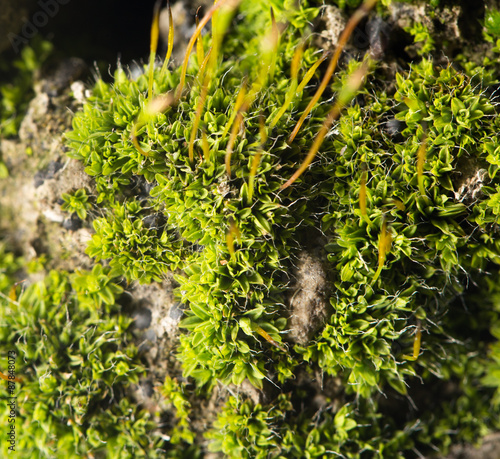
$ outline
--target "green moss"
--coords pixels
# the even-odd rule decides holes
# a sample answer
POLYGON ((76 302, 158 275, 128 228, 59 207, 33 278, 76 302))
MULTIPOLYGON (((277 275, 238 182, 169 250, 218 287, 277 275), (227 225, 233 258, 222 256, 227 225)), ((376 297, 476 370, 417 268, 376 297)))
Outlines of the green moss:
MULTIPOLYGON (((343 152, 330 167, 333 178, 327 187, 335 191, 330 198, 330 211, 323 216, 324 230, 335 230, 327 249, 338 273, 335 296, 331 300, 336 312, 317 343, 301 350, 306 358, 316 360, 329 372, 336 374, 340 369, 353 368, 348 380, 356 391, 367 395, 385 380, 404 392, 403 380, 415 367, 404 355, 411 352, 411 336, 415 334, 416 324, 422 321, 431 354, 433 336, 442 342, 441 325, 427 323, 443 312, 443 305, 465 289, 468 279, 478 275, 492 262, 497 263, 500 246, 489 237, 493 228, 489 225, 496 217, 488 213, 494 204, 493 191, 481 186, 487 169, 490 185, 496 176, 496 158, 487 152, 493 148, 496 125, 493 107, 477 82, 488 83, 483 75, 466 76, 451 69, 436 69, 429 60, 412 67, 410 74, 396 76, 397 88, 392 101, 379 94, 373 102, 373 111, 356 107, 349 108, 339 125, 340 137, 335 141, 337 150, 343 152), (383 221, 389 221, 392 245, 380 277, 374 284, 372 280, 379 265, 379 236, 383 221), (406 125, 397 143, 379 129, 377 119, 391 111, 406 125), (367 193, 368 215, 373 224, 369 226, 363 219, 356 201, 359 195, 359 184, 364 170, 368 171, 367 193), (425 161, 422 179, 424 195, 418 183, 417 152, 425 141, 425 161), (407 343, 397 355, 392 348, 394 342, 407 343), (435 292, 439 292, 440 301, 435 303, 435 292)), ((418 361, 427 359, 425 352, 418 361)))
MULTIPOLYGON (((73 120, 73 130, 65 134, 70 156, 82 162, 97 186, 97 202, 91 202, 80 192, 65 198, 67 208, 88 217, 98 214, 87 253, 99 263, 91 272, 53 273, 43 282, 29 287, 20 298, 37 306, 30 317, 17 305, 5 342, 44 334, 53 339, 20 349, 26 356, 29 391, 68 402, 63 406, 42 398, 35 410, 38 420, 35 448, 49 448, 56 427, 61 448, 70 449, 68 438, 76 438, 75 453, 95 451, 152 457, 161 446, 173 457, 200 455, 199 439, 188 423, 196 411, 186 383, 168 376, 162 390, 176 416, 160 439, 151 434, 154 423, 139 407, 132 418, 125 388, 142 370, 135 349, 125 342, 128 321, 116 313, 116 299, 123 289, 114 280, 122 275, 127 282, 158 283, 171 271, 179 285, 175 294, 186 307, 177 354, 186 378, 206 395, 217 385, 256 386, 265 402, 258 404, 243 396, 230 398, 207 434, 211 450, 235 457, 404 457, 435 448, 445 453, 454 441, 476 442, 490 430, 499 429, 498 318, 500 185, 499 181, 498 108, 490 88, 497 83, 494 63, 484 68, 471 63, 455 69, 424 58, 385 81, 386 74, 376 68, 325 138, 310 168, 290 187, 283 186, 305 158, 331 106, 331 97, 353 82, 351 76, 362 67, 355 61, 344 63, 292 143, 287 140, 314 93, 322 69, 301 93, 296 93, 277 124, 271 122, 289 98, 295 51, 317 9, 303 1, 297 9, 277 0, 273 2, 277 19, 290 21, 272 54, 267 49, 272 22, 266 2, 244 1, 223 42, 222 55, 213 66, 209 83, 203 88, 197 58, 189 64, 184 95, 171 102, 182 77, 182 68, 154 72, 154 95, 169 94, 162 110, 151 110, 147 71, 135 78, 119 67, 111 84, 98 79, 86 104, 73 120), (292 339, 293 289, 301 251, 314 252, 325 266, 327 309, 314 317, 314 303, 305 309, 318 331, 299 343, 292 339), (243 113, 234 107, 244 86, 254 96, 243 113), (58 335, 75 354, 60 355, 58 335), (244 114, 241 128, 231 137, 232 121, 244 114), (206 95, 198 130, 196 113, 205 91, 206 95), (69 327, 63 321, 67 314, 82 328, 69 327), (111 391, 121 396, 104 409, 111 391), (105 333, 117 338, 106 347, 105 333), (60 424, 60 419, 72 419, 70 426, 60 424), (229 162, 228 145, 234 141, 229 162), (91 356, 85 366, 81 355, 91 356)), ((299 81, 319 57, 313 41, 309 39, 298 69, 299 81)), ((429 31, 413 28, 415 41, 434 39, 429 31)))
MULTIPOLYGON (((298 31, 288 29, 281 38, 274 80, 268 80, 246 115, 243 135, 238 136, 233 149, 230 178, 224 165, 229 119, 246 70, 257 79, 255 55, 260 40, 257 29, 253 41, 226 44, 231 53, 238 49, 240 66, 230 60, 218 65, 210 85, 201 124, 208 138, 209 158, 203 152, 201 139, 195 141, 195 160, 192 165, 187 150, 200 90, 195 79, 185 97, 148 121, 137 132, 143 154, 135 149, 130 139, 134 124, 145 103, 146 75, 132 81, 119 69, 113 86, 98 82, 89 104, 74 120, 74 132, 67 134, 73 156, 85 162, 88 172, 96 177, 101 202, 113 202, 113 213, 95 223, 96 232, 88 253, 100 259, 110 258, 115 273, 148 282, 168 270, 182 269, 176 276, 180 298, 189 306, 178 353, 186 375, 210 387, 216 382, 241 384, 245 378, 261 389, 266 378, 282 384, 307 363, 343 380, 346 393, 367 399, 390 387, 405 395, 417 374, 425 381, 463 377, 464 352, 482 352, 482 342, 463 342, 443 317, 451 300, 466 289, 467 282, 498 261, 500 247, 491 234, 499 212, 496 203, 496 109, 484 92, 491 78, 479 68, 469 75, 450 68, 437 68, 429 59, 411 67, 411 72, 396 74, 395 90, 389 94, 366 87, 363 106, 355 104, 347 108, 336 129, 337 133, 325 139, 315 165, 292 187, 280 193, 280 186, 291 175, 326 113, 323 105, 318 106, 294 144, 286 144, 287 135, 311 96, 306 92, 296 95, 286 116, 272 129, 266 128, 268 141, 261 147, 258 118, 270 120, 285 101, 291 49, 298 31), (278 344, 287 338, 286 276, 310 226, 319 226, 328 238, 328 258, 336 273, 331 303, 334 312, 314 341, 285 349, 278 344), (149 196, 124 204, 115 202, 125 186, 139 178, 154 185, 149 196), (380 128, 380 119, 393 112, 404 127, 397 142, 380 128), (252 200, 248 191, 252 160, 263 149, 252 200), (152 209, 164 218, 164 225, 146 229, 143 222, 152 209), (239 229, 236 249, 231 250, 226 237, 233 224, 239 229), (361 174, 366 177, 366 218, 361 210, 361 174), (415 334, 423 333, 422 349, 412 350, 415 334), (262 330, 268 342, 259 342, 257 330, 262 330), (390 247, 379 242, 386 230, 390 247), (220 77, 225 85, 214 85, 220 77)), ((218 440, 216 450, 249 451, 245 441, 261 443, 250 430, 228 446, 218 440)), ((174 90, 179 80, 179 71, 155 76, 156 92, 174 90)), ((482 431, 482 423, 474 424, 462 436, 470 441, 482 431)), ((431 424, 428 435, 445 447, 449 443, 431 424)), ((353 70, 352 64, 333 86, 339 88, 353 70)), ((319 448, 321 434, 311 442, 319 448)), ((223 417, 218 428, 230 421, 223 417)), ((360 442, 351 451, 361 451, 360 442)), ((377 417, 375 403, 371 416, 377 417)), ((254 9, 243 9, 250 16, 254 9)))
POLYGON ((162 394, 169 403, 175 412, 176 425, 172 430, 171 436, 169 441, 173 445, 187 444, 192 445, 195 440, 195 435, 190 425, 191 405, 186 394, 187 390, 184 384, 180 383, 168 375, 161 390, 162 394))
POLYGON ((80 219, 85 220, 87 215, 87 211, 90 207, 90 203, 88 201, 89 197, 84 189, 80 189, 71 194, 69 193, 65 193, 61 196, 64 202, 61 206, 62 210, 77 214, 80 219))
MULTIPOLYGON (((98 264, 92 273, 81 273, 73 276, 53 271, 42 281, 17 289, 17 295, 10 293, 10 299, 3 297, 0 312, 1 332, 0 341, 3 349, 15 352, 15 373, 23 381, 15 385, 16 409, 16 451, 43 457, 79 457, 83 455, 96 454, 108 457, 150 457, 149 452, 158 441, 149 434, 154 425, 151 416, 135 404, 128 391, 144 371, 127 330, 131 320, 117 314, 118 306, 114 299, 122 290, 110 281, 98 264)), ((8 442, 2 442, 2 455, 7 455, 8 442)), ((0 405, 6 413, 8 399, 3 398, 0 405)))
POLYGON ((484 24, 486 37, 491 39, 500 37, 500 11, 492 9, 487 12, 484 24))
MULTIPOLYGON (((207 97, 202 123, 208 138, 211 158, 191 166, 184 139, 189 139, 193 120, 193 108, 199 100, 199 88, 194 80, 190 91, 176 106, 156 115, 137 132, 142 148, 149 155, 145 158, 130 141, 132 129, 143 105, 147 82, 146 74, 130 81, 122 69, 117 70, 114 86, 98 81, 90 102, 74 120, 74 131, 67 134, 72 151, 71 155, 83 161, 89 173, 95 176, 99 193, 98 203, 112 202, 131 183, 152 183, 150 195, 145 194, 143 199, 113 204, 112 214, 93 223, 96 232, 87 252, 98 259, 110 259, 114 274, 143 282, 160 279, 166 271, 181 268, 184 273, 176 276, 182 301, 190 304, 190 311, 182 326, 194 332, 181 338, 180 356, 187 374, 211 385, 218 379, 225 382, 242 382, 246 377, 259 387, 268 371, 265 367, 266 356, 261 358, 249 350, 258 342, 238 330, 241 317, 249 318, 278 341, 287 321, 283 317, 283 295, 286 285, 280 278, 289 265, 289 256, 300 221, 306 224, 310 214, 305 204, 312 196, 296 200, 308 186, 296 186, 293 195, 282 198, 277 194, 284 174, 290 174, 299 158, 300 147, 313 137, 313 131, 309 131, 294 147, 288 148, 285 141, 293 119, 285 120, 270 133, 273 139, 260 159, 253 198, 249 197, 248 180, 253 158, 260 150, 258 118, 250 116, 245 136, 236 140, 231 162, 231 179, 227 179, 224 161, 228 141, 227 126, 244 73, 231 62, 223 62, 217 69, 207 97), (229 221, 234 221, 241 235, 234 257, 230 256, 226 236, 229 221), (158 224, 149 227, 143 223, 159 214, 158 224), (218 78, 224 78, 224 86, 215 84, 218 78), (281 153, 285 149, 290 150, 285 161, 281 153), (102 128, 114 126, 111 134, 102 128)), ((288 88, 286 77, 280 81, 269 81, 257 97, 256 110, 266 117, 272 117, 284 102, 288 88)), ((179 80, 179 69, 163 76, 155 75, 156 91, 174 90, 179 80)), ((239 52, 248 69, 257 69, 255 52, 260 43, 258 36, 239 52)), ((284 56, 291 53, 290 46, 298 42, 297 31, 290 29, 282 39, 284 56)), ((295 110, 309 101, 305 96, 297 100, 295 110)), ((285 357, 283 370, 288 374, 291 360, 285 357)), ((197 158, 201 151, 201 138, 195 142, 197 158)), ((312 59, 310 50, 305 56, 306 62, 312 59)), ((280 60, 277 69, 289 65, 280 60)))
POLYGON ((34 94, 33 87, 34 77, 52 50, 52 45, 47 41, 35 39, 32 45, 23 47, 20 57, 13 62, 8 62, 0 61, 0 71, 2 71, 0 82, 0 92, 1 96, 0 109, 0 137, 11 137, 17 135, 20 124, 25 114, 29 102, 34 94))

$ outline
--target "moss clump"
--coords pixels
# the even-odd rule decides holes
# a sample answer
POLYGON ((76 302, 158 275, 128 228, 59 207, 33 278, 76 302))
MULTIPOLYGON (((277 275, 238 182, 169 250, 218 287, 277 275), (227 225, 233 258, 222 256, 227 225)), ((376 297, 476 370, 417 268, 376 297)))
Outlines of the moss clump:
MULTIPOLYGON (((83 161, 87 171, 95 177, 101 204, 112 203, 108 216, 94 222, 95 234, 87 252, 98 259, 111 259, 113 274, 144 282, 158 280, 169 270, 183 269, 177 275, 181 300, 190 307, 182 326, 194 332, 181 338, 180 357, 186 367, 186 374, 212 386, 217 381, 240 383, 246 378, 259 388, 269 370, 266 366, 268 356, 252 352, 259 331, 263 331, 276 343, 281 342, 280 331, 285 328, 284 297, 287 281, 283 276, 290 267, 292 248, 298 248, 299 231, 312 224, 311 213, 306 204, 313 197, 305 183, 282 195, 278 193, 286 175, 291 175, 300 158, 300 150, 313 139, 314 131, 311 127, 302 138, 289 148, 286 143, 294 118, 286 114, 274 129, 266 128, 269 139, 265 143, 259 120, 274 117, 286 100, 288 79, 277 71, 289 72, 289 62, 300 39, 299 31, 291 28, 283 36, 275 65, 276 78, 267 77, 263 88, 255 95, 254 110, 243 127, 245 134, 235 139, 231 160, 231 178, 227 174, 225 160, 238 94, 245 90, 241 81, 258 79, 261 41, 271 26, 271 16, 262 25, 261 35, 249 40, 246 48, 232 49, 237 41, 230 41, 229 47, 242 57, 242 66, 235 66, 232 61, 222 61, 216 68, 210 85, 201 122, 208 145, 208 159, 203 152, 202 138, 195 140, 195 162, 190 162, 186 138, 190 139, 194 118, 193 110, 200 98, 200 86, 196 80, 190 82, 190 91, 178 104, 155 116, 136 132, 145 157, 131 142, 132 131, 146 101, 148 74, 130 80, 121 68, 116 72, 114 85, 98 82, 86 108, 74 118, 74 131, 67 134, 72 156, 83 161), (135 184, 151 191, 120 202, 119 196, 125 188, 135 184), (238 230, 233 254, 227 239, 232 224, 238 230), (256 157, 260 157, 252 192, 249 183, 250 172, 256 157), (242 320, 258 331, 247 336, 239 327, 242 320), (224 77, 224 86, 216 83, 224 77), (108 124, 110 132, 102 128, 108 124)), ((180 69, 162 75, 159 68, 155 74, 155 91, 159 93, 175 90, 180 80, 180 69)), ((310 98, 304 90, 288 113, 306 105, 310 98)), ((290 376, 292 361, 285 353, 282 358, 283 375, 290 376)), ((303 56, 304 66, 318 59, 310 48, 303 56)), ((294 13, 297 18, 308 12, 301 9, 294 13)), ((316 127, 319 121, 315 118, 309 124, 316 127)), ((241 23, 234 34, 246 27, 241 23)), ((191 72, 199 70, 194 63, 191 72)))
MULTIPOLYGON (((264 2, 244 0, 219 49, 207 34, 188 66, 170 70, 144 67, 144 74, 134 77, 119 67, 111 84, 98 79, 82 111, 74 116, 72 132, 65 133, 70 156, 82 162, 96 183, 96 203, 81 194, 66 197, 67 207, 89 220, 95 214, 103 215, 92 222, 95 232, 86 252, 97 261, 109 262, 109 267, 68 277, 52 273, 47 284, 56 287, 49 304, 55 304, 70 291, 90 321, 98 309, 110 312, 121 289, 113 281, 120 275, 128 282, 156 283, 173 270, 178 284, 177 297, 185 306, 177 357, 182 363, 186 382, 167 377, 162 391, 178 414, 161 439, 141 437, 151 425, 143 412, 129 440, 113 427, 108 444, 139 455, 161 446, 170 455, 197 454, 200 437, 188 425, 197 399, 186 394, 189 383, 206 396, 217 386, 257 387, 257 401, 244 396, 231 397, 206 435, 211 449, 233 457, 323 457, 331 453, 348 457, 409 457, 416 452, 447 451, 452 441, 476 441, 490 429, 499 429, 498 372, 498 298, 500 247, 497 235, 500 210, 498 107, 491 87, 497 83, 494 65, 463 64, 460 69, 423 58, 384 81, 388 73, 354 59, 344 63, 292 142, 289 137, 313 96, 324 67, 312 67, 320 58, 313 40, 300 52, 308 21, 320 11, 304 1, 294 10, 287 2, 273 1, 274 16, 289 25, 280 29, 264 2), (296 300, 307 287, 307 274, 322 297, 321 314, 314 310, 316 302, 300 306, 304 324, 294 319, 296 300), (330 128, 311 166, 289 187, 287 182, 304 160, 322 125, 330 128), (325 125, 334 97, 347 91, 353 98, 335 125, 325 125), (363 90, 353 89, 353 75, 367 79, 363 90), (310 86, 298 83, 311 76, 310 86), (210 43, 216 59, 208 58, 210 43)), ((101 356, 115 355, 114 378, 102 367, 104 384, 95 388, 84 375, 90 388, 69 413, 56 413, 55 419, 75 415, 75 437, 85 423, 90 442, 77 444, 83 451, 101 448, 88 406, 90 399, 100 401, 140 370, 119 356, 137 357, 112 348, 101 356)), ((95 426, 111 426, 112 415, 120 404, 95 412, 95 426)), ((100 340, 78 341, 89 355, 100 349, 100 340)), ((227 12, 220 11, 213 28, 221 34, 227 12)), ((123 320, 111 317, 94 327, 104 327, 123 320)), ((66 375, 71 362, 60 361, 58 371, 66 375)), ((40 293, 21 297, 40 302, 40 293)), ((56 382, 43 383, 53 395, 56 382)), ((378 14, 389 15, 384 5, 378 14)))
MULTIPOLYGON (((131 396, 130 389, 144 371, 131 337, 126 334, 131 320, 119 314, 115 299, 123 289, 112 282, 99 264, 90 272, 81 272, 74 275, 53 271, 45 278, 24 288, 20 285, 6 291, 6 285, 2 285, 0 316, 0 341, 2 348, 15 352, 15 372, 22 382, 16 383, 12 397, 16 397, 16 451, 42 457, 79 457, 96 454, 108 457, 147 457, 159 440, 150 434, 155 425, 151 415, 139 407, 131 396)), ((2 256, 2 268, 10 271, 14 265, 14 261, 2 256)), ((3 398, 0 404, 4 412, 8 412, 7 402, 11 399, 3 398)), ((2 442, 2 455, 7 456, 9 443, 2 442)))

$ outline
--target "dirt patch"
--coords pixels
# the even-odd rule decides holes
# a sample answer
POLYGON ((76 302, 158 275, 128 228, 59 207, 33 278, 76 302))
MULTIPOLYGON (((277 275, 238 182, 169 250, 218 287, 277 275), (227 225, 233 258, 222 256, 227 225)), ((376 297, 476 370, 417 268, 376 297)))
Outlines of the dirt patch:
POLYGON ((329 286, 327 274, 323 260, 317 255, 312 252, 302 251, 299 255, 296 265, 296 270, 294 274, 295 282, 290 294, 289 301, 290 315, 288 328, 289 328, 288 338, 294 342, 301 344, 307 344, 314 334, 318 330, 323 326, 326 321, 330 307, 329 302, 329 286))

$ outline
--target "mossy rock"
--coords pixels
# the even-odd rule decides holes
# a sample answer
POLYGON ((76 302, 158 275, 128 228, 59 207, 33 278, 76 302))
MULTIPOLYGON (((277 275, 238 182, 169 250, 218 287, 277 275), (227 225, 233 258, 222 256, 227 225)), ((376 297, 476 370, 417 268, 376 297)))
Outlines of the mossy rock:
MULTIPOLYGON (((198 457, 209 451, 230 457, 412 457, 437 451, 445 455, 455 442, 474 443, 499 428, 499 149, 497 12, 483 8, 485 27, 464 47, 462 32, 470 29, 463 16, 467 10, 463 5, 440 5, 432 11, 416 2, 402 25, 402 6, 383 1, 357 26, 355 37, 310 113, 308 107, 329 66, 320 51, 328 45, 309 32, 324 8, 316 3, 243 1, 235 11, 220 10, 211 32, 192 44, 195 51, 185 66, 144 66, 138 75, 119 65, 110 83, 99 77, 65 135, 69 157, 81 163, 91 180, 89 188, 62 195, 62 210, 78 214, 84 228, 94 230, 86 250, 96 266, 91 271, 53 272, 23 292, 8 287, 14 280, 13 258, 6 262, 3 343, 26 341, 54 316, 54 351, 37 346, 38 355, 24 346, 26 393, 59 394, 56 403, 72 399, 68 412, 45 412, 49 402, 39 404, 33 442, 23 435, 23 447, 55 455, 52 426, 64 440, 57 442, 58 451, 107 457, 198 457), (173 277, 181 332, 173 332, 168 347, 178 362, 161 371, 151 366, 149 383, 162 384, 157 395, 140 400, 149 411, 129 408, 145 362, 130 344, 124 288, 155 288, 173 277), (63 335, 70 349, 77 338, 65 337, 60 304, 95 331, 71 359, 54 360, 49 374, 44 359, 55 351, 63 335), (94 355, 102 347, 94 333, 112 333, 117 345, 83 366, 82 354, 94 355), (41 322, 34 321, 25 311, 26 301, 39 305, 41 322), (80 388, 74 399, 68 382, 75 376, 80 388), (308 155, 312 163, 299 175, 296 172, 308 155), (51 374, 77 374, 60 381, 51 374), (486 50, 481 62, 473 51, 486 50), (406 50, 393 40, 404 37, 406 50), (443 61, 438 47, 451 54, 443 61), (449 16, 448 30, 438 26, 449 16), (120 400, 110 401, 111 393, 120 393, 120 400), (57 424, 71 418, 70 428, 57 424), (430 21, 419 22, 421 10, 430 21), (294 131, 304 113, 303 127, 294 131)), ((336 11, 348 22, 361 2, 343 2, 336 11)), ((27 424, 31 415, 26 406, 21 415, 27 424)))

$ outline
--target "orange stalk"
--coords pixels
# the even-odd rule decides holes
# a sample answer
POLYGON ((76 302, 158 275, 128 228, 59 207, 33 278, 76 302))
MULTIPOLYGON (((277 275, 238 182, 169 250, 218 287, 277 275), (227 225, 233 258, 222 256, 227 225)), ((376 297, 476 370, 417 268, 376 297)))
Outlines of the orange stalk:
POLYGON ((315 157, 323 141, 334 122, 338 119, 343 108, 354 96, 361 86, 363 80, 368 71, 368 61, 365 60, 363 63, 349 78, 346 85, 342 89, 335 104, 328 114, 322 126, 318 132, 306 158, 299 168, 286 183, 282 185, 280 189, 283 190, 295 182, 309 166, 315 157))
POLYGON ((304 42, 302 42, 297 48, 294 54, 291 65, 291 76, 290 87, 285 97, 285 101, 280 109, 271 121, 270 126, 273 128, 285 112, 291 103, 296 92, 298 83, 298 73, 301 59, 303 55, 304 47, 304 42))
POLYGON ((253 84, 250 92, 256 95, 264 85, 267 79, 273 80, 274 76, 277 52, 279 44, 280 32, 274 17, 274 12, 272 8, 270 8, 272 25, 271 30, 262 38, 261 45, 260 67, 256 81, 253 84))
POLYGON ((405 206, 403 202, 395 198, 393 198, 392 201, 395 206, 398 210, 403 211, 405 210, 405 206))
POLYGON ((192 164, 194 160, 194 142, 198 129, 201 116, 208 91, 208 82, 206 77, 201 90, 201 91, 196 113, 191 132, 188 150, 189 158, 190 163, 192 164))
POLYGON ((348 40, 352 34, 355 28, 358 24, 370 11, 375 5, 377 0, 366 0, 355 12, 348 22, 345 29, 340 36, 338 44, 334 54, 331 60, 321 83, 312 99, 301 116, 290 136, 288 142, 292 143, 306 118, 319 100, 326 88, 334 72, 341 54, 348 40))
POLYGON ((246 97, 247 93, 246 84, 247 86, 247 78, 245 77, 242 82, 242 85, 237 95, 233 110, 229 119, 222 134, 222 138, 226 137, 237 115, 242 107, 246 97))
POLYGON ((230 164, 235 140, 239 130, 243 122, 243 116, 241 112, 238 112, 236 119, 233 125, 227 147, 226 149, 225 162, 226 171, 229 177, 231 176, 231 168, 230 164))
POLYGON ((250 202, 252 200, 254 187, 255 178, 258 166, 259 165, 262 154, 262 150, 259 150, 255 155, 252 161, 250 174, 249 177, 248 194, 250 202))
POLYGON ((248 195, 250 201, 252 200, 254 187, 254 182, 257 171, 258 166, 262 155, 262 148, 267 140, 267 133, 265 129, 264 120, 262 114, 259 118, 259 131, 261 140, 259 148, 252 161, 251 168, 249 176, 248 195))
POLYGON ((180 81, 175 93, 176 100, 180 99, 184 87, 187 70, 188 63, 190 55, 196 41, 200 35, 203 28, 208 22, 212 17, 217 10, 227 3, 231 3, 233 8, 235 8, 239 2, 239 0, 220 0, 210 8, 205 15, 201 20, 189 42, 186 51, 181 71, 180 81))
POLYGON ((239 130, 244 121, 243 114, 249 107, 255 98, 256 92, 253 87, 247 96, 246 90, 246 79, 245 79, 235 102, 233 112, 224 130, 223 136, 224 138, 231 126, 231 132, 226 149, 225 164, 227 173, 230 178, 231 172, 230 164, 234 143, 239 130))
POLYGON ((379 239, 378 252, 378 268, 372 280, 371 284, 374 284, 378 278, 383 268, 387 254, 390 250, 392 242, 392 237, 390 233, 387 229, 387 225, 385 219, 382 225, 381 232, 379 239))
POLYGON ((363 218, 367 223, 371 227, 372 223, 368 216, 367 211, 367 206, 366 204, 367 200, 366 183, 367 175, 367 171, 365 170, 362 174, 361 179, 359 195, 359 205, 361 213, 363 218))
POLYGON ((232 260, 236 259, 235 258, 234 240, 237 239, 240 244, 241 244, 241 234, 237 226, 234 221, 230 221, 229 229, 226 236, 226 241, 228 249, 229 252, 232 260))
POLYGON ((212 48, 210 48, 203 60, 200 66, 199 71, 199 77, 200 81, 203 80, 200 96, 198 103, 196 114, 192 128, 190 138, 188 150, 189 157, 190 163, 193 163, 194 157, 194 140, 195 140, 204 106, 208 92, 208 89, 211 76, 212 65, 207 65, 210 59, 212 48))
POLYGON ((271 34, 272 51, 271 52, 271 60, 268 72, 270 82, 273 81, 274 77, 275 69, 276 62, 277 50, 279 44, 280 34, 275 18, 272 6, 270 9, 272 25, 271 34))
POLYGON ((9 376, 4 374, 5 373, 0 372, 0 378, 4 380, 12 382, 12 381, 20 383, 22 382, 22 379, 18 377, 13 378, 15 379, 10 379, 9 376))
POLYGON ((17 301, 17 295, 16 288, 18 284, 19 283, 16 283, 10 288, 8 296, 13 302, 17 301))
POLYGON ((169 27, 168 36, 167 53, 163 64, 160 73, 162 76, 165 73, 172 53, 174 40, 174 31, 173 18, 171 9, 169 1, 167 1, 167 5, 169 17, 169 27))
POLYGON ((152 95, 153 82, 154 70, 154 65, 155 61, 159 35, 159 15, 161 0, 157 0, 154 7, 154 11, 152 24, 151 28, 150 51, 148 83, 148 99, 151 99, 152 95))
POLYGON ((210 61, 211 56, 213 47, 212 49, 212 47, 208 50, 207 54, 204 58, 200 65, 199 70, 199 76, 200 82, 203 77, 204 77, 205 73, 206 70, 210 70, 210 74, 209 77, 211 77, 211 70, 213 67, 213 60, 210 66, 208 64, 210 61))
POLYGON ((276 341, 261 327, 257 325, 254 325, 254 331, 256 332, 271 344, 282 351, 286 353, 286 349, 282 346, 276 341))
POLYGON ((419 191, 422 196, 426 195, 423 181, 424 177, 424 167, 426 158, 426 154, 427 142, 425 136, 419 148, 417 154, 417 175, 419 191))
POLYGON ((205 161, 209 161, 210 157, 210 147, 209 145, 207 136, 205 131, 203 129, 202 134, 202 148, 204 153, 204 157, 205 161))
POLYGON ((137 123, 133 126, 131 136, 132 142, 135 147, 143 156, 148 157, 149 157, 149 154, 143 150, 138 141, 136 133, 138 128, 137 123))
MULTIPOLYGON (((196 50, 198 61, 198 65, 200 66, 204 59, 204 55, 205 55, 203 48, 201 33, 196 42, 196 50)), ((196 13, 196 26, 200 25, 199 24, 199 20, 198 13, 201 7, 198 7, 198 9, 196 13)))
POLYGON ((328 56, 329 55, 325 52, 311 67, 306 73, 306 74, 301 82, 297 88, 296 93, 298 93, 302 92, 313 76, 320 64, 324 61, 325 61, 328 56))
POLYGON ((422 336, 421 329, 421 325, 419 320, 417 327, 416 335, 415 336, 413 346, 413 359, 416 361, 420 353, 421 343, 421 334, 422 336))
POLYGON ((246 79, 245 79, 235 102, 233 112, 224 130, 222 137, 226 136, 231 127, 231 132, 226 151, 225 163, 227 172, 229 176, 231 175, 230 162, 234 144, 238 132, 243 122, 243 113, 248 109, 263 86, 267 78, 274 72, 273 68, 275 60, 277 48, 279 43, 279 30, 274 17, 273 9, 271 7, 272 30, 263 40, 262 44, 263 54, 259 74, 247 94, 246 89, 246 79))

